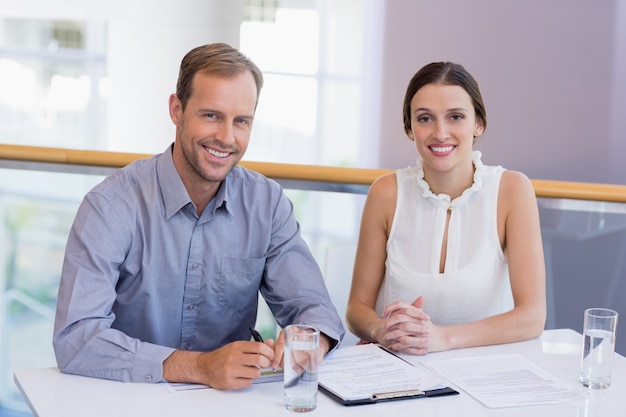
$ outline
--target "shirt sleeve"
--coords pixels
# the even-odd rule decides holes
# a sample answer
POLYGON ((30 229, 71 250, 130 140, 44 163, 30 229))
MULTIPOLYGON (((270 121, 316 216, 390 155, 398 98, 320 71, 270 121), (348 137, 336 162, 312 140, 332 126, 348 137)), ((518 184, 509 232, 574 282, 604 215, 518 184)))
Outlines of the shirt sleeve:
POLYGON ((261 288, 261 292, 276 319, 279 326, 284 327, 289 324, 300 323, 313 325, 335 342, 331 345, 331 350, 337 347, 343 338, 345 331, 343 324, 331 300, 320 269, 309 248, 301 236, 300 227, 294 215, 292 203, 281 190, 274 212, 271 240, 267 258, 265 275, 261 288))
POLYGON ((163 382, 163 362, 175 349, 144 342, 129 336, 111 327, 115 318, 112 307, 116 299, 116 286, 119 276, 119 267, 125 257, 132 238, 128 224, 118 214, 111 201, 94 192, 89 192, 79 208, 68 239, 58 295, 54 331, 53 344, 58 366, 62 372, 129 382, 163 382))

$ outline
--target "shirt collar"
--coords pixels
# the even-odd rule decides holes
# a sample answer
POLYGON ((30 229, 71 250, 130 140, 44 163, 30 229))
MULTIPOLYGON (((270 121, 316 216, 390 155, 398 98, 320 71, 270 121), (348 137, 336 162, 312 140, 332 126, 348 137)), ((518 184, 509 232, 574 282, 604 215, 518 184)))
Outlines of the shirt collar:
POLYGON ((481 152, 476 150, 472 152, 472 159, 475 168, 473 178, 473 184, 458 197, 451 201, 450 200, 450 196, 446 194, 434 194, 431 190, 429 185, 424 178, 423 162, 421 158, 417 158, 417 180, 419 185, 423 192, 423 197, 427 198, 437 205, 441 205, 445 207, 454 207, 459 206, 469 201, 473 194, 479 191, 482 187, 482 178, 484 170, 484 166, 480 156, 482 156, 481 152))
MULTIPOLYGON (((157 179, 161 193, 162 200, 165 208, 166 218, 170 218, 186 206, 191 205, 195 214, 195 207, 173 162, 173 143, 158 158, 156 167, 157 179)), ((231 215, 235 215, 227 203, 229 194, 230 173, 223 182, 217 193, 204 211, 204 212, 210 212, 211 218, 219 207, 224 207, 231 215)))
MULTIPOLYGON (((227 204, 229 198, 233 192, 232 187, 232 181, 231 176, 233 175, 231 171, 226 177, 223 181, 216 194, 205 210, 210 209, 212 217, 218 209, 223 207, 231 216, 234 216, 234 213, 232 209, 232 204, 227 204)), ((233 170, 237 170, 236 166, 233 170)))

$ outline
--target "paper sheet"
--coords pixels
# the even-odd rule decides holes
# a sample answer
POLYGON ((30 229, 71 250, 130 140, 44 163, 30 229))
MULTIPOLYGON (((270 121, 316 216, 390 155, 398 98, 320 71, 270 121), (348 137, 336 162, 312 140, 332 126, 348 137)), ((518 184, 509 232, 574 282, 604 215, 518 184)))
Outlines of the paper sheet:
POLYGON ((471 357, 455 359, 426 361, 422 363, 434 371, 446 377, 464 391, 488 407, 495 408, 558 403, 566 402, 583 397, 582 393, 558 380, 547 372, 533 364, 521 355, 515 354, 478 357, 471 357))
POLYGON ((414 366, 395 355, 384 350, 373 344, 344 347, 337 350, 324 360, 319 369, 319 383, 345 400, 356 400, 368 398, 375 394, 419 389, 426 390, 442 386, 443 380, 425 368, 414 366))
MULTIPOLYGON (((261 376, 254 380, 254 384, 257 384, 270 382, 283 381, 283 369, 275 370, 270 368, 266 368, 261 371, 261 376)), ((173 392, 194 390, 205 389, 210 389, 211 387, 202 384, 186 383, 164 383, 165 388, 169 391, 173 392)))

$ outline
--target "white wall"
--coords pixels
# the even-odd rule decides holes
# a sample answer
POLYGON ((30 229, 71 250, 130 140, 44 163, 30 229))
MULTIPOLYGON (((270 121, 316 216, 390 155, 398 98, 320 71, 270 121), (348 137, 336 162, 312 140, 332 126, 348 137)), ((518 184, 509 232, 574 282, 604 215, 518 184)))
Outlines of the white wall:
POLYGON ((162 152, 169 143, 173 142, 175 130, 168 113, 168 96, 175 91, 180 61, 189 50, 200 45, 213 42, 226 42, 238 47, 240 24, 243 16, 231 12, 242 9, 238 5, 241 1, 221 2, 217 0, 188 0, 168 2, 164 1, 158 2, 158 7, 151 7, 149 2, 138 0, 131 1, 125 0, 127 4, 125 12, 111 17, 109 23, 110 32, 108 48, 110 78, 115 81, 110 109, 109 138, 108 149, 123 150, 129 152, 152 153, 162 152), (134 62, 151 63, 149 72, 145 70, 145 65, 128 65, 134 62))
POLYGON ((174 127, 168 115, 168 96, 175 91, 180 59, 193 47, 212 42, 226 42, 238 47, 243 0, 179 0, 175 1, 159 0, 64 0, 60 1, 38 0, 0 0, 0 14, 4 17, 37 19, 82 20, 107 21, 108 35, 107 68, 112 84, 107 127, 109 141, 101 146, 103 150, 113 150, 126 152, 155 153, 163 151, 174 139, 174 127), (145 62, 150 63, 149 70, 145 71, 145 62))
POLYGON ((417 153, 403 132, 401 110, 405 88, 412 75, 422 66, 432 61, 449 60, 463 64, 478 80, 487 108, 488 128, 477 148, 483 151, 485 162, 523 171, 532 178, 596 182, 626 183, 625 144, 626 103, 623 76, 626 72, 625 2, 620 0, 591 1, 587 0, 473 0, 396 0, 384 2, 382 62, 378 167, 394 168, 414 164, 417 153))

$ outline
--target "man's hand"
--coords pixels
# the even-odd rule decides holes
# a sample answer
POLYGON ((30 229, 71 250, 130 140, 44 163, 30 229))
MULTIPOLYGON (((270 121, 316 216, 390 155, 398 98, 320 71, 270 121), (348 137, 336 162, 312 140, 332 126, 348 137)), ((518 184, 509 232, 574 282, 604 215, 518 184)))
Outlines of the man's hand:
MULTIPOLYGON (((284 335, 284 331, 281 331, 274 346, 274 359, 270 365, 274 369, 284 367, 284 352, 285 348, 284 335)), ((329 352, 331 344, 330 338, 324 334, 320 332, 319 345, 319 364, 323 360, 324 356, 329 352)))
POLYGON ((179 350, 174 351, 163 363, 164 378, 170 382, 184 382, 201 383, 219 389, 240 389, 250 386, 256 378, 260 377, 260 368, 269 367, 274 359, 273 341, 269 340, 264 343, 244 341, 233 342, 211 352, 190 352, 179 350))

